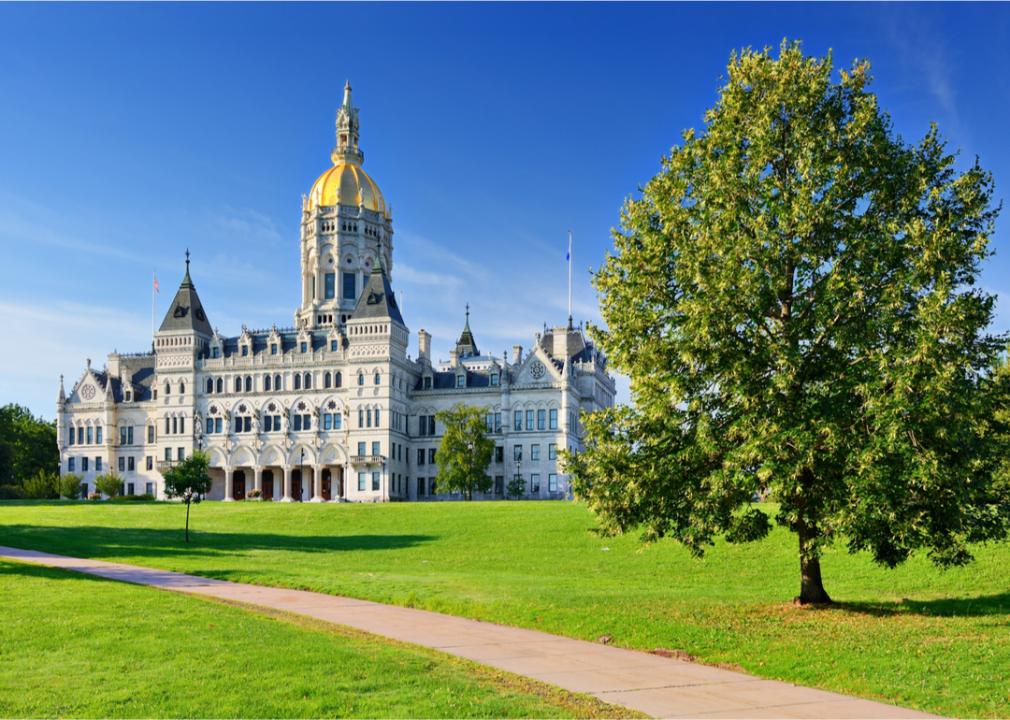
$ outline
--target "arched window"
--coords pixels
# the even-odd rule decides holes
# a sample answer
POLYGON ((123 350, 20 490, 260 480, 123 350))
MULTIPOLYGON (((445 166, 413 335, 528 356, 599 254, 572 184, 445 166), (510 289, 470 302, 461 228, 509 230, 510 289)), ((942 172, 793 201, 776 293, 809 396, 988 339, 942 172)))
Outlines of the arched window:
POLYGON ((274 390, 279 391, 283 389, 282 382, 282 378, 280 374, 276 374, 274 378, 274 390))
POLYGON ((362 408, 358 408, 358 428, 364 427, 364 412, 362 408))
POLYGON ((323 384, 324 388, 331 388, 331 374, 329 371, 325 371, 323 378, 323 384))
POLYGON ((245 392, 252 392, 252 376, 246 376, 245 381, 245 392))
POLYGON ((176 435, 179 431, 178 430, 178 418, 174 417, 172 419, 172 433, 176 435))
POLYGON ((185 384, 184 382, 180 382, 179 390, 180 394, 185 394, 185 384))
POLYGON ((296 373, 293 378, 294 384, 294 389, 297 390, 301 389, 301 375, 296 373))
POLYGON ((380 375, 377 371, 375 374, 374 372, 374 380, 373 378, 374 385, 380 385, 380 375))
POLYGON ((311 373, 306 372, 304 376, 304 389, 312 389, 312 377, 311 373))
POLYGON ((213 394, 214 384, 213 378, 207 378, 206 387, 206 392, 209 394, 213 394))
POLYGON ((242 386, 242 381, 240 377, 236 376, 234 380, 234 392, 241 392, 242 386))
POLYGON ((375 424, 376 428, 381 426, 380 415, 380 409, 376 407, 374 416, 375 424))
POLYGON ((342 373, 338 371, 339 372, 335 372, 334 387, 339 388, 342 386, 342 373))
POLYGON ((364 374, 363 372, 359 372, 358 379, 358 385, 362 387, 365 383, 365 379, 364 374))
POLYGON ((223 379, 221 378, 217 378, 216 383, 216 392, 218 393, 222 393, 223 391, 223 379))
POLYGON ((264 376, 264 391, 271 391, 271 377, 269 374, 264 376))
POLYGON ((166 381, 164 388, 164 393, 166 396, 170 394, 170 383, 166 381))

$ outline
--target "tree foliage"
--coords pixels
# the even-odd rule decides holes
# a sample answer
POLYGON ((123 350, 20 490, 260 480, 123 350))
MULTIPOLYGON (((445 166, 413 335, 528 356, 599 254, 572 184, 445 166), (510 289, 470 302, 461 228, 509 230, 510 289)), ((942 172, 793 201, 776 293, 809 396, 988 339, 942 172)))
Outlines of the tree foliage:
POLYGON ((187 489, 191 489, 193 493, 200 495, 206 494, 210 490, 212 481, 208 473, 209 459, 205 452, 194 452, 187 458, 179 462, 163 474, 165 491, 169 497, 183 496, 187 489))
POLYGON ((95 478, 95 490, 108 498, 119 496, 123 494, 124 486, 124 482, 122 478, 112 471, 100 475, 95 478))
POLYGON ((471 500, 474 491, 489 492, 493 483, 487 472, 494 450, 494 441, 488 438, 484 413, 481 408, 468 406, 458 403, 451 408, 437 413, 436 417, 444 425, 444 432, 438 451, 438 470, 436 485, 438 492, 461 492, 466 500, 471 500))
POLYGON ((760 493, 780 503, 774 520, 799 534, 802 602, 829 602, 821 582, 819 558, 825 546, 842 537, 851 551, 868 550, 878 562, 892 567, 922 547, 939 566, 966 563, 971 543, 1007 535, 1010 493, 995 406, 1007 398, 1004 375, 989 372, 1006 338, 989 333, 995 298, 976 286, 996 217, 991 176, 976 162, 960 173, 934 126, 917 145, 904 144, 869 90, 869 63, 857 62, 834 79, 831 58, 805 57, 798 44, 783 43, 778 55, 748 50, 731 56, 726 81, 700 132, 687 131, 638 198, 626 202, 612 252, 595 278, 607 330, 595 330, 614 367, 630 376, 635 407, 606 410, 586 420, 586 451, 567 460, 577 491, 615 532, 642 525, 650 537, 672 536, 699 555, 721 533, 736 541, 762 538, 771 524, 751 500, 760 493))
POLYGON ((28 479, 42 470, 52 472, 59 469, 59 454, 56 442, 56 428, 54 423, 32 415, 28 408, 14 404, 8 404, 0 408, 0 485, 21 485, 28 479))
POLYGON ((72 499, 77 499, 81 497, 82 487, 82 476, 74 473, 70 473, 62 475, 57 475, 56 487, 61 498, 72 499))

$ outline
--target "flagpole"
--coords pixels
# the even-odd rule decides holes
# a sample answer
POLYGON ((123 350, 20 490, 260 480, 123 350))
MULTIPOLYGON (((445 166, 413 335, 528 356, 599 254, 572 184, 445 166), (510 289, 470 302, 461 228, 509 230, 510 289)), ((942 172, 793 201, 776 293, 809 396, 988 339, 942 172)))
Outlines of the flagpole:
POLYGON ((568 263, 568 322, 569 328, 571 328, 573 319, 572 314, 572 231, 569 229, 568 238, 568 251, 567 255, 568 263))
POLYGON ((156 273, 153 273, 152 291, 151 318, 151 330, 152 344, 153 342, 153 336, 155 332, 156 299, 157 287, 157 282, 156 273))

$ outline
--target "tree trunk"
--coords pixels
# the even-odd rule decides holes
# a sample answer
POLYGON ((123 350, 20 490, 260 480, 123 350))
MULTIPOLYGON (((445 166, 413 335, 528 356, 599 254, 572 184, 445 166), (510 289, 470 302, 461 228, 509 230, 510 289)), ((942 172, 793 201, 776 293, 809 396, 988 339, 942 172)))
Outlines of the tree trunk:
POLYGON ((799 540, 801 575, 801 588, 800 595, 793 601, 799 604, 829 604, 833 602, 823 587, 819 558, 810 552, 810 544, 816 538, 817 530, 801 523, 798 529, 799 540))
POLYGON ((185 542, 188 543, 189 541, 189 534, 188 530, 189 522, 190 507, 191 501, 187 500, 186 524, 185 525, 185 542))

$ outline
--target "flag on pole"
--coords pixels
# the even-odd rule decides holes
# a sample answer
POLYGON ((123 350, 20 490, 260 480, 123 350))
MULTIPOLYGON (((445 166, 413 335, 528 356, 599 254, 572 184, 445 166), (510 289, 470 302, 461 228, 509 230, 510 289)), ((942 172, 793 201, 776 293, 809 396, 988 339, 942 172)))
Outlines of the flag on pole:
POLYGON ((156 274, 154 275, 153 284, 153 289, 155 293, 160 293, 160 290, 158 280, 156 274))

